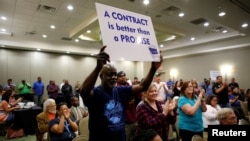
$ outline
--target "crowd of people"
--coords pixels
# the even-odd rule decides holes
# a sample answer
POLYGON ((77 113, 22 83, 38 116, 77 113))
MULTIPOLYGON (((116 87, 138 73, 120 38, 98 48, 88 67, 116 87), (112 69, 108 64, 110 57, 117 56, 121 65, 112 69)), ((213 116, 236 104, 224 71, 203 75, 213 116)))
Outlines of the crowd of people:
MULTIPOLYGON (((162 57, 160 62, 152 62, 151 66, 146 76, 140 82, 136 76, 132 82, 128 80, 124 71, 117 71, 116 67, 109 62, 109 55, 105 51, 105 47, 103 47, 97 56, 97 63, 95 68, 86 78, 82 83, 78 81, 74 91, 68 80, 63 80, 63 83, 59 86, 52 80, 47 87, 45 87, 40 76, 32 85, 23 80, 18 87, 20 94, 24 94, 32 92, 35 94, 34 99, 37 105, 43 106, 43 112, 37 115, 37 127, 36 134, 39 141, 49 138, 52 141, 72 141, 75 137, 79 135, 78 131, 80 120, 88 116, 89 120, 88 128, 89 130, 89 141, 98 141, 102 140, 115 141, 168 141, 169 137, 169 132, 171 125, 177 125, 179 134, 182 141, 190 141, 194 135, 199 135, 202 137, 203 133, 207 131, 209 125, 237 125, 241 119, 246 120, 240 102, 246 102, 250 105, 250 89, 243 93, 240 90, 239 84, 235 82, 235 78, 232 78, 232 83, 223 82, 222 76, 217 76, 216 81, 212 83, 210 79, 205 79, 200 85, 194 80, 181 80, 174 81, 170 79, 166 82, 161 80, 161 73, 156 73, 162 62, 162 57), (41 97, 44 93, 44 89, 46 89, 49 97, 43 103, 41 97), (102 82, 96 86, 96 82, 99 76, 102 82)), ((8 122, 15 118, 10 112, 15 109, 18 102, 23 101, 22 97, 15 99, 14 94, 15 85, 10 78, 7 84, 0 90, 2 97, 0 107, 0 120, 8 122)), ((250 106, 248 106, 248 110, 250 111, 250 106)))

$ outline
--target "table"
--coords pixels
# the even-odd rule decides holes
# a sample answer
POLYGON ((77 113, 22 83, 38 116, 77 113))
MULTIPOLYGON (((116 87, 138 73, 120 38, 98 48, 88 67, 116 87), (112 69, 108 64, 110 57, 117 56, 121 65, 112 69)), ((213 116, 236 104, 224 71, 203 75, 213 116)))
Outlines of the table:
POLYGON ((15 116, 14 121, 14 126, 16 127, 23 128, 25 136, 26 135, 34 135, 35 133, 36 128, 37 130, 37 125, 36 116, 40 113, 42 112, 42 107, 38 106, 36 106, 26 109, 15 109, 13 113, 14 113, 15 116))

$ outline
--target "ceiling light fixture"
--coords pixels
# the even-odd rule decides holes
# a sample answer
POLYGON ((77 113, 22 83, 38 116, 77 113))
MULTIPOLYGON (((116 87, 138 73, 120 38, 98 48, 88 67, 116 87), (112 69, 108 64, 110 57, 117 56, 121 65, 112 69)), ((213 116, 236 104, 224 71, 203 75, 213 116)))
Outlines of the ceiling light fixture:
POLYGON ((43 38, 47 38, 47 35, 43 34, 45 35, 42 35, 43 38))
POLYGON ((0 18, 3 20, 7 20, 7 18, 3 16, 3 17, 0 18))
POLYGON ((227 14, 223 11, 221 11, 221 13, 220 11, 218 15, 221 17, 226 15, 227 14))
POLYGON ((162 44, 159 46, 162 48, 165 46, 162 44))
POLYGON ((209 22, 205 22, 204 25, 205 27, 209 26, 209 22))
POLYGON ((245 23, 241 25, 242 28, 246 28, 248 25, 249 24, 245 23))
POLYGON ((222 32, 223 33, 227 33, 228 32, 225 28, 222 32))
POLYGON ((42 49, 38 48, 37 47, 37 51, 40 51, 42 49))
POLYGON ((193 37, 189 40, 194 41, 195 39, 195 37, 193 37))
POLYGON ((51 29, 55 29, 55 26, 53 25, 50 26, 51 29))
POLYGON ((144 5, 148 5, 150 1, 148 0, 144 0, 143 3, 144 5))
POLYGON ((71 5, 68 5, 67 8, 67 9, 71 11, 75 8, 71 5))
POLYGON ((180 14, 179 12, 179 17, 183 17, 185 15, 182 11, 180 14))
POLYGON ((88 30, 85 32, 90 33, 91 33, 91 30, 88 30))
POLYGON ((69 51, 65 52, 69 54, 71 52, 69 51))
POLYGON ((75 39, 75 42, 79 42, 79 39, 75 39))
POLYGON ((1 30, 2 32, 6 32, 6 29, 2 28, 1 30))

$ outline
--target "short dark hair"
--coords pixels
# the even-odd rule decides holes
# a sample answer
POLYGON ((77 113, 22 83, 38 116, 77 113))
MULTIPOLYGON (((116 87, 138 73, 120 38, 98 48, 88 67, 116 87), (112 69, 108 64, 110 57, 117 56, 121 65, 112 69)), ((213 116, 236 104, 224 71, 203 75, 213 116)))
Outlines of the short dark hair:
POLYGON ((60 102, 59 104, 58 102, 57 108, 55 109, 60 110, 60 108, 61 106, 66 105, 67 107, 67 103, 65 102, 60 102))

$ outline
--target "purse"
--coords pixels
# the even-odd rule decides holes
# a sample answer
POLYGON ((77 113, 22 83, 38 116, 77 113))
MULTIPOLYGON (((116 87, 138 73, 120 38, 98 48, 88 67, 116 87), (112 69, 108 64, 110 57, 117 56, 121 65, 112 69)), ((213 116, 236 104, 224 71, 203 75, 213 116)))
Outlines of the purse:
POLYGON ((12 126, 11 126, 7 128, 6 131, 6 138, 9 139, 20 137, 23 137, 24 136, 24 132, 23 128, 15 128, 12 126))

